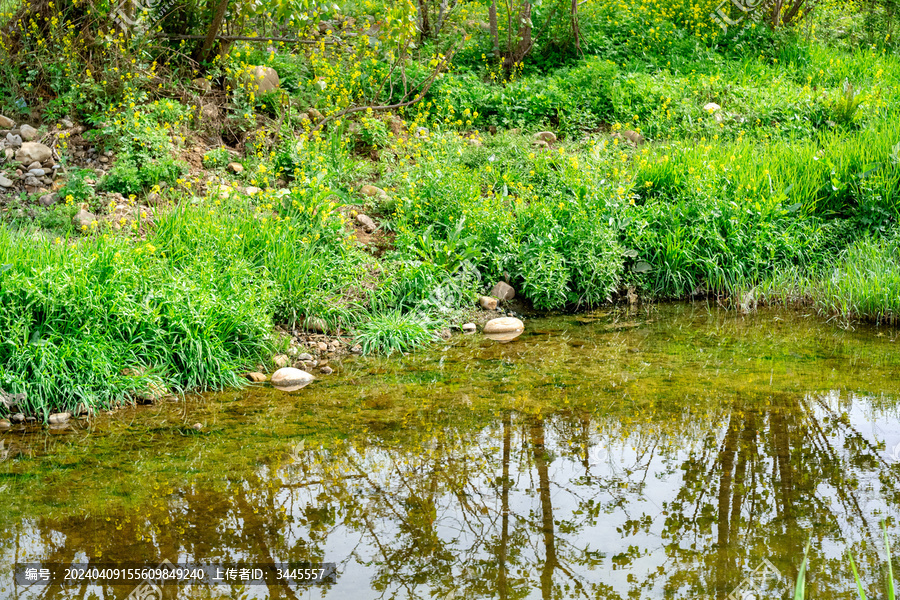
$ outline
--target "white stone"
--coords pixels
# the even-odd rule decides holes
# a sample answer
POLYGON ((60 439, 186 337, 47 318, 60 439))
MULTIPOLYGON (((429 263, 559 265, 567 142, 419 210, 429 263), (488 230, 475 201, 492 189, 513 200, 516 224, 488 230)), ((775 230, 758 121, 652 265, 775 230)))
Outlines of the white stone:
POLYGON ((298 390, 304 387, 313 381, 316 377, 302 370, 291 367, 279 368, 271 377, 271 384, 280 390, 289 392, 298 390))

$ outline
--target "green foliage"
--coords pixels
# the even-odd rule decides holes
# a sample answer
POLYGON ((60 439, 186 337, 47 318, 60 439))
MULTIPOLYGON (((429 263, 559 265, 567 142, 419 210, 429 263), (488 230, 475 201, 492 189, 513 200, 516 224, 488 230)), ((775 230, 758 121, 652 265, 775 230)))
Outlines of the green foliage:
POLYGON ((69 173, 65 184, 58 192, 59 196, 68 204, 79 204, 91 200, 94 194, 93 187, 88 184, 88 180, 92 180, 97 176, 91 169, 76 169, 69 173))
POLYGON ((205 167, 210 168, 222 168, 228 165, 231 159, 230 155, 225 147, 220 147, 208 151, 204 155, 202 160, 205 167))
POLYGON ((395 352, 403 353, 419 349, 433 341, 437 338, 430 330, 431 323, 422 315, 414 313, 401 313, 398 309, 393 311, 374 313, 365 318, 356 326, 356 340, 362 346, 364 354, 378 353, 389 356, 395 352))
POLYGON ((6 265, 0 277, 0 322, 5 333, 0 350, 0 387, 8 391, 27 393, 27 409, 38 414, 73 408, 80 403, 99 408, 114 406, 147 386, 151 378, 175 389, 211 389, 241 385, 235 371, 264 355, 268 348, 267 335, 271 326, 272 288, 252 272, 248 263, 234 256, 222 257, 207 252, 195 254, 190 262, 178 264, 160 255, 153 243, 133 245, 121 238, 90 238, 70 243, 26 242, 5 228, 0 228, 0 263, 6 265), (139 378, 122 374, 125 368, 135 368, 147 374, 139 378), (252 296, 245 293, 249 285, 256 291, 252 296))

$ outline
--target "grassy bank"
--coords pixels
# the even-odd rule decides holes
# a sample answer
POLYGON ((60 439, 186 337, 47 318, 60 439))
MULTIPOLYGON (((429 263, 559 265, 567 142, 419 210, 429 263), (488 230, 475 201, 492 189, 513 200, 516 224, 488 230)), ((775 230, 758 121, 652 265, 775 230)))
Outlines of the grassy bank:
POLYGON ((589 3, 581 13, 577 52, 561 25, 536 38, 536 51, 510 66, 481 28, 488 7, 475 4, 454 14, 444 34, 429 37, 406 26, 412 5, 357 5, 284 30, 317 43, 305 45, 235 43, 199 63, 162 51, 143 35, 86 38, 82 11, 67 6, 45 19, 13 2, 0 16, 9 26, 0 46, 0 114, 40 126, 38 136, 56 152, 59 170, 51 190, 21 184, 12 155, 0 167, 11 184, 0 192, 0 324, 6 333, 0 350, 0 389, 26 396, 21 410, 38 415, 85 405, 99 408, 176 391, 240 385, 239 372, 267 362, 288 341, 272 333, 276 325, 350 332, 367 352, 397 352, 423 347, 445 328, 455 329, 498 280, 512 284, 525 308, 573 311, 636 296, 645 301, 710 294, 742 301, 751 288, 759 301, 813 302, 823 314, 893 323, 898 303, 896 222, 900 205, 900 62, 890 38, 875 37, 863 7, 828 2, 802 27, 773 29, 757 23, 721 30, 692 7, 589 3), (257 66, 275 69, 281 79, 277 90, 263 94, 241 74, 257 66))

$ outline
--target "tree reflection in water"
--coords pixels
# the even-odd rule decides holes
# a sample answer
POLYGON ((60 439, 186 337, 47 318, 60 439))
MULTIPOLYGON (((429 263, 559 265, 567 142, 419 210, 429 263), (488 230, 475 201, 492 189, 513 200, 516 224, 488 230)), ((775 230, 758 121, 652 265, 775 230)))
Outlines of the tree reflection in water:
MULTIPOLYGON (((854 427, 853 413, 831 396, 782 395, 762 399, 737 396, 707 422, 653 422, 627 432, 615 418, 574 411, 544 416, 506 411, 481 430, 445 424, 423 439, 376 434, 287 452, 216 490, 190 485, 170 489, 162 485, 155 501, 115 518, 36 518, 3 525, 2 555, 5 563, 38 558, 43 562, 68 563, 88 559, 93 565, 115 560, 232 563, 338 562, 339 583, 315 588, 246 588, 251 597, 468 598, 624 598, 628 597, 725 598, 760 561, 770 559, 786 579, 794 577, 807 536, 813 539, 811 591, 817 598, 838 597, 850 587, 840 554, 845 540, 869 543, 857 549, 870 585, 877 585, 878 545, 873 526, 879 516, 897 516, 897 468, 883 460, 884 451, 854 427), (602 443, 606 453, 590 453, 602 443)), ((119 598, 123 588, 89 589, 12 590, 11 598, 119 598)), ((178 589, 179 597, 208 597, 215 589, 178 589)))

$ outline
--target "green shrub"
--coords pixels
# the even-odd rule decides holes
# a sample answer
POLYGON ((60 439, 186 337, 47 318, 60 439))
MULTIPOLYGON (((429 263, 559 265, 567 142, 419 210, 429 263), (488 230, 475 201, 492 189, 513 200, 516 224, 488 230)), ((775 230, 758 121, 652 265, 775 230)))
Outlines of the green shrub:
POLYGON ((225 147, 220 147, 207 151, 204 155, 202 160, 205 168, 222 168, 228 165, 231 159, 230 155, 225 147))

